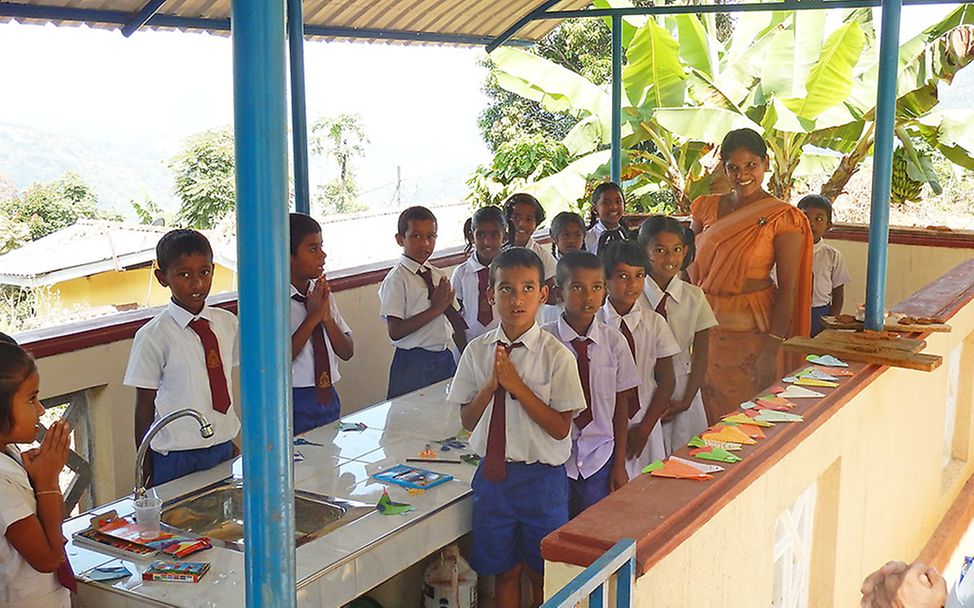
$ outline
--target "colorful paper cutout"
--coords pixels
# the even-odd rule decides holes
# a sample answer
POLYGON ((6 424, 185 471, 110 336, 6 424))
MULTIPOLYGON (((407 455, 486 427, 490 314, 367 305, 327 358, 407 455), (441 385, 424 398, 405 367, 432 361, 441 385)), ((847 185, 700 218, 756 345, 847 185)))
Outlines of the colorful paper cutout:
POLYGON ((824 397, 826 394, 799 386, 791 385, 783 392, 778 395, 779 397, 788 399, 817 398, 824 397))
POLYGON ((710 440, 722 442, 743 444, 746 445, 754 445, 756 442, 744 433, 735 427, 731 426, 721 426, 716 430, 705 433, 701 436, 705 441, 710 440))
POLYGON ((797 377, 802 378, 802 377, 828 381, 838 381, 838 378, 813 366, 811 366, 798 372, 797 377))
POLYGON ((662 462, 663 466, 651 472, 650 475, 658 477, 663 477, 680 479, 707 480, 714 478, 710 474, 704 473, 693 467, 673 460, 669 460, 662 462))
POLYGON ((651 473, 651 472, 662 468, 664 463, 660 460, 656 460, 647 465, 642 469, 642 473, 645 474, 651 473))
POLYGON ((827 368, 813 365, 811 367, 818 370, 832 375, 838 377, 850 377, 855 375, 855 372, 849 369, 839 368, 827 368))
POLYGON ((743 412, 724 417, 722 421, 723 423, 727 423, 733 426, 744 424, 752 424, 752 419, 743 412))
POLYGON ((801 386, 809 386, 818 387, 837 388, 840 384, 835 381, 822 380, 811 377, 798 377, 793 384, 801 386))
POLYGON ((753 409, 757 407, 757 404, 753 401, 747 401, 743 403, 742 403, 740 407, 745 410, 753 409))
POLYGON ((715 447, 713 448, 700 448, 689 451, 689 454, 694 457, 718 462, 733 463, 740 462, 742 458, 722 448, 715 447))
POLYGON ((670 460, 693 467, 703 473, 710 474, 725 471, 725 468, 717 465, 701 463, 680 458, 675 456, 671 456, 670 460))
POLYGON ((384 491, 382 496, 377 503, 376 508, 379 512, 385 515, 392 515, 405 514, 415 509, 412 505, 405 503, 393 502, 388 495, 388 491, 384 491))
POLYGON ((779 395, 777 396, 763 397, 757 398, 757 404, 770 409, 778 409, 782 408, 789 409, 796 407, 798 405, 779 395))
POLYGON ((798 422, 803 422, 804 418, 800 415, 794 414, 787 412, 781 412, 773 410, 763 410, 755 420, 773 423, 798 422))
POLYGON ((707 443, 699 436, 695 436, 690 439, 687 445, 689 447, 696 447, 698 448, 707 446, 707 443))
POLYGON ((818 355, 810 354, 805 357, 808 362, 826 367, 838 367, 843 368, 848 367, 848 364, 831 355, 818 355))
POLYGON ((747 424, 741 424, 736 427, 745 433, 750 437, 754 439, 762 439, 767 438, 760 427, 763 426, 768 427, 772 425, 769 423, 762 423, 754 419, 750 419, 751 422, 747 424))

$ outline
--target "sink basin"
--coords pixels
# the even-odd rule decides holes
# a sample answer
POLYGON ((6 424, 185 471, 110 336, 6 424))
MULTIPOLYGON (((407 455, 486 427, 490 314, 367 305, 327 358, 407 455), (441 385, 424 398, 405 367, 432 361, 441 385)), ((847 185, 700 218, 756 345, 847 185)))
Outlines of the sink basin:
MULTIPOLYGON (((164 505, 161 514, 162 523, 193 534, 210 537, 213 543, 242 552, 244 548, 243 486, 240 480, 230 478, 203 488, 164 505)), ((295 536, 296 546, 300 546, 334 530, 349 524, 375 510, 373 506, 358 502, 331 498, 296 489, 294 498, 295 504, 295 536)))

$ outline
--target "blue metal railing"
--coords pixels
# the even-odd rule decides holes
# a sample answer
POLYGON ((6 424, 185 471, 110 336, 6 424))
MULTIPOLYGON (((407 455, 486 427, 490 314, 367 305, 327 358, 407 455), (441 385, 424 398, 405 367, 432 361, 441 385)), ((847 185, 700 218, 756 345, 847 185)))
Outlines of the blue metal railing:
POLYGON ((634 540, 622 539, 540 607, 542 608, 573 608, 587 598, 590 608, 606 606, 606 587, 611 577, 616 575, 616 585, 615 604, 616 608, 630 608, 633 604, 633 591, 635 576, 635 563, 636 545, 634 540))

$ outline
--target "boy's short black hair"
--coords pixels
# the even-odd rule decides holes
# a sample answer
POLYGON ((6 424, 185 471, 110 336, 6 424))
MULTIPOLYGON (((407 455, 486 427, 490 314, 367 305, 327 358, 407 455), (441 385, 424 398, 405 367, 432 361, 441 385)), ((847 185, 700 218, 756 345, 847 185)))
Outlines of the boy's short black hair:
POLYGON ((18 346, 17 342, 10 336, 6 333, 0 332, 0 343, 13 345, 18 346))
POLYGON ((490 265, 489 278, 489 285, 492 289, 495 285, 497 272, 502 269, 517 267, 531 268, 537 271, 539 279, 539 286, 545 285, 545 279, 544 275, 545 271, 543 263, 539 256, 531 250, 521 247, 510 247, 500 252, 492 261, 490 265))
POLYGON ((198 231, 189 229, 175 229, 165 234, 158 242, 156 246, 156 255, 157 265, 160 271, 165 272, 170 265, 183 255, 199 254, 209 256, 212 261, 213 255, 212 247, 206 237, 198 231))
POLYGON ((14 396, 29 376, 36 371, 36 364, 32 356, 11 340, 11 342, 0 342, 0 432, 6 433, 10 431, 14 422, 12 413, 13 401, 14 396))
POLYGON ((403 210, 398 219, 397 230, 398 236, 404 236, 408 230, 410 221, 419 221, 430 220, 436 222, 436 217, 431 210, 422 206, 414 206, 403 210))
POLYGON ((804 211, 810 208, 826 211, 829 224, 832 224, 832 219, 833 207, 831 201, 825 196, 814 194, 810 194, 802 198, 797 205, 798 209, 804 211))
POLYGON ((647 272, 649 272, 649 262, 645 249, 635 242, 627 240, 623 241, 613 241, 600 250, 598 256, 600 259, 605 273, 607 277, 611 274, 620 263, 636 267, 641 267, 647 272))
POLYGON ((308 215, 300 213, 289 213, 290 249, 290 255, 295 256, 305 236, 322 233, 321 226, 315 219, 308 215))
POLYGON ((560 286, 570 279, 574 271, 581 269, 596 270, 602 270, 603 266, 598 256, 593 253, 584 251, 572 251, 564 255, 558 260, 556 268, 556 284, 560 286))

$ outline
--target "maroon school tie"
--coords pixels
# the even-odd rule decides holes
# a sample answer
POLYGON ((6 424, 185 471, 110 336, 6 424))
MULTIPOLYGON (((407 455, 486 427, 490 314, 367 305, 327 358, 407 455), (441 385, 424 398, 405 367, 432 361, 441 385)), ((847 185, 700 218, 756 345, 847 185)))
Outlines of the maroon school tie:
POLYGON ((575 338, 570 342, 577 355, 577 365, 585 399, 586 407, 574 420, 579 431, 589 424, 593 418, 591 406, 590 375, 588 349, 589 339, 585 338, 575 338))
MULTIPOLYGON (((454 332, 463 336, 467 326, 459 312, 453 307, 451 302, 444 313, 453 328, 454 332)), ((428 297, 431 301, 435 289, 432 278, 432 271, 428 268, 420 269, 417 273, 425 282, 428 292, 428 297)))
MULTIPOLYGON (((330 365, 323 326, 318 322, 311 333, 311 341, 314 365, 314 377, 317 401, 324 406, 332 402, 333 395, 330 365)), ((307 298, 297 293, 292 295, 292 299, 307 306, 307 298)))
MULTIPOLYGON (((489 423, 485 457, 483 461, 484 475, 487 480, 496 483, 503 480, 506 476, 506 418, 505 389, 499 385, 494 393, 491 418, 489 423)), ((508 345, 498 341, 497 344, 503 346, 508 354, 515 348, 524 346, 519 342, 508 345)))
POLYGON ((667 319, 666 304, 670 296, 665 290, 663 296, 654 311, 659 314, 665 319, 667 319))
POLYGON ((489 269, 485 267, 477 270, 478 280, 478 308, 477 319, 480 324, 485 327, 489 325, 493 319, 493 311, 487 295, 489 274, 489 269))
MULTIPOLYGON (((636 351, 634 337, 624 318, 621 317, 620 330, 627 342, 634 361, 636 358, 636 351)), ((629 397, 628 410, 628 418, 631 419, 639 412, 638 385, 629 397)))
POLYGON ((228 388, 227 381, 219 348, 219 344, 216 336, 210 328, 207 319, 197 318, 189 323, 189 327, 199 336, 204 352, 204 357, 211 395, 212 406, 215 411, 226 414, 231 404, 228 388))

